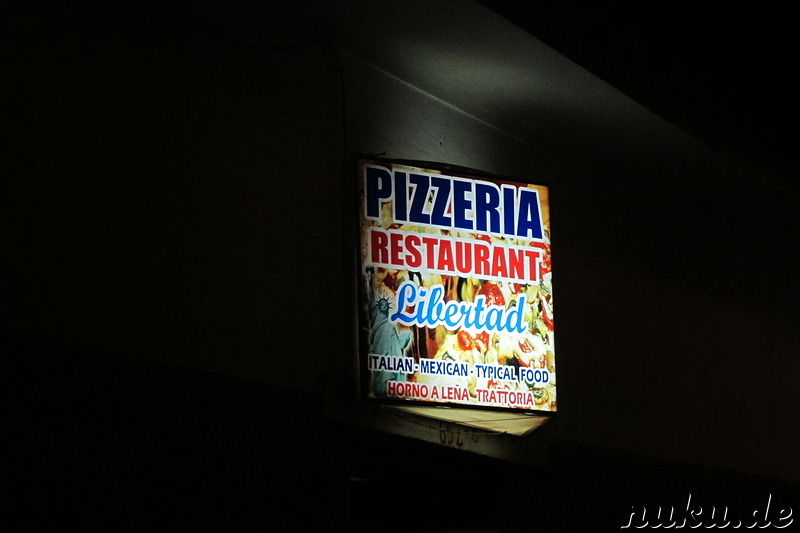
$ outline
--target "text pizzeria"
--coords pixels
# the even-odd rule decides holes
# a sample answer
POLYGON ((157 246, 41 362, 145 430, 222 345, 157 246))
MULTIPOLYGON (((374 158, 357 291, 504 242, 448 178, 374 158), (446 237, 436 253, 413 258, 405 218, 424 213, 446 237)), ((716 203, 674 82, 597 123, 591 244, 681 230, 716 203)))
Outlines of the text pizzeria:
POLYGON ((365 169, 366 217, 376 220, 380 218, 383 204, 391 201, 393 205, 393 218, 395 222, 446 229, 455 229, 507 237, 540 240, 544 239, 538 192, 534 189, 504 184, 500 185, 487 181, 459 178, 435 174, 431 175, 394 170, 369 164, 365 169))

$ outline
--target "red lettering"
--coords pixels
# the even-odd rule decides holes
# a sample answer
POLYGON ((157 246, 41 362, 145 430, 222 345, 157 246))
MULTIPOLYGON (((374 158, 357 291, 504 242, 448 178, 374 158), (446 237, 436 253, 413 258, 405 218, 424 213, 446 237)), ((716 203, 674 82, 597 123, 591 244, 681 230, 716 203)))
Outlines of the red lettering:
POLYGON ((508 275, 506 265, 505 248, 497 246, 493 247, 492 276, 505 278, 509 276, 508 275))
POLYGON ((441 239, 439 242, 439 252, 437 262, 437 269, 441 270, 454 271, 451 243, 449 240, 441 239))
POLYGON ((403 246, 402 242, 403 236, 401 233, 394 233, 394 232, 390 234, 391 248, 391 264, 397 266, 403 266, 401 255, 403 251, 403 246))
POLYGON ((435 251, 436 243, 439 241, 435 238, 431 237, 423 237, 422 240, 426 247, 426 264, 429 268, 434 265, 435 251))
POLYGON ((372 262, 386 264, 388 261, 388 252, 387 248, 388 242, 388 238, 387 234, 379 230, 373 229, 371 231, 371 252, 372 262))
POLYGON ((538 282, 540 278, 539 274, 540 252, 537 250, 525 250, 525 254, 529 261, 530 275, 531 281, 538 282))
POLYGON ((509 272, 509 277, 519 280, 527 280, 525 273, 524 255, 525 250, 520 249, 508 248, 509 260, 508 264, 509 272))
POLYGON ((466 243, 458 241, 455 244, 455 256, 456 268, 459 274, 471 274, 473 256, 472 258, 472 243, 466 243))
POLYGON ((408 254, 406 261, 409 268, 414 269, 421 267, 422 263, 422 256, 419 247, 421 244, 421 240, 419 236, 411 234, 413 235, 407 235, 405 243, 408 254))
POLYGON ((475 242, 475 275, 490 275, 489 259, 490 251, 489 246, 482 243, 475 242))

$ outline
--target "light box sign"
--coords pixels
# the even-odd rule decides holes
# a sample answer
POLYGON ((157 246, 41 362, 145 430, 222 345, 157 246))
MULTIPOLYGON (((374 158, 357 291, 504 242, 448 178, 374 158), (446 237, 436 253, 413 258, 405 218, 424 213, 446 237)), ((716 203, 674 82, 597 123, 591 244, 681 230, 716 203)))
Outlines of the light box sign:
POLYGON ((455 170, 445 165, 381 160, 359 161, 360 238, 360 308, 362 385, 367 398, 383 401, 542 412, 556 410, 556 383, 548 189, 544 186, 510 181, 472 171, 455 170))

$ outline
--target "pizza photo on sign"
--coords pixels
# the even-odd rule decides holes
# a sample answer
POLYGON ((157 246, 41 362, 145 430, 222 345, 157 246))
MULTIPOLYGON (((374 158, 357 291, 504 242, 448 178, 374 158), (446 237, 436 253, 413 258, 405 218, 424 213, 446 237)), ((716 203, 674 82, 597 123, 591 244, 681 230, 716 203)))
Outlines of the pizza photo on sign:
POLYGON ((377 400, 549 412, 557 410, 552 278, 550 252, 550 224, 548 188, 544 186, 517 182, 431 164, 416 166, 395 161, 365 160, 359 161, 360 311, 362 384, 366 397, 377 400))

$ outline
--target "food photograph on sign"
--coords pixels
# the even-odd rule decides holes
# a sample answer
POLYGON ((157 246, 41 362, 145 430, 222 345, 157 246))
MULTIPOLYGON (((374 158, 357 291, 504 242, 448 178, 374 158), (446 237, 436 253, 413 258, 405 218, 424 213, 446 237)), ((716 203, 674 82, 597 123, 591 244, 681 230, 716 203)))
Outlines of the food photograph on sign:
POLYGON ((360 252, 360 309, 362 384, 366 397, 377 400, 549 412, 557 410, 548 187, 517 182, 480 174, 457 171, 433 163, 415 166, 395 161, 365 160, 359 161, 360 252))

